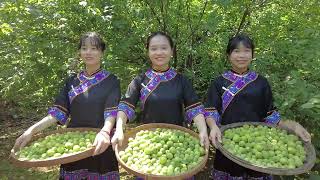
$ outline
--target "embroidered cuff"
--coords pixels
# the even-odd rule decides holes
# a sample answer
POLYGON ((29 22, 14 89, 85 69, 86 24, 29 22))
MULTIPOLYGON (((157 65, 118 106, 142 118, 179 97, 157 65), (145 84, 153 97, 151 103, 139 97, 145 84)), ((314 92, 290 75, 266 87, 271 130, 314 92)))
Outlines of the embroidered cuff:
POLYGON ((100 174, 95 172, 91 172, 87 169, 83 169, 72 171, 67 171, 62 168, 60 168, 60 178, 65 179, 90 179, 88 180, 95 179, 106 179, 119 180, 120 178, 119 172, 115 171, 108 172, 104 174, 100 174))
POLYGON ((123 111, 127 116, 129 120, 130 121, 134 119, 135 113, 134 109, 129 105, 125 102, 120 102, 118 106, 118 111, 123 111))
POLYGON ((109 108, 104 110, 104 119, 108 118, 110 115, 112 117, 116 117, 117 115, 117 113, 118 111, 116 107, 112 108, 109 108))
POLYGON ((209 118, 209 117, 214 119, 215 120, 217 125, 220 124, 221 119, 220 115, 216 109, 212 108, 207 108, 206 107, 205 112, 204 114, 205 118, 209 118))
POLYGON ((68 118, 68 114, 63 111, 57 107, 51 107, 50 109, 49 107, 48 114, 49 114, 55 118, 62 124, 64 125, 66 122, 68 118))
POLYGON ((199 114, 204 114, 205 110, 204 112, 204 107, 203 105, 199 105, 190 109, 186 108, 187 109, 185 115, 186 115, 186 119, 187 123, 189 123, 190 124, 194 118, 195 117, 199 114))
POLYGON ((278 124, 281 118, 280 115, 281 114, 277 111, 273 111, 271 115, 268 116, 264 119, 266 123, 271 124, 278 124))

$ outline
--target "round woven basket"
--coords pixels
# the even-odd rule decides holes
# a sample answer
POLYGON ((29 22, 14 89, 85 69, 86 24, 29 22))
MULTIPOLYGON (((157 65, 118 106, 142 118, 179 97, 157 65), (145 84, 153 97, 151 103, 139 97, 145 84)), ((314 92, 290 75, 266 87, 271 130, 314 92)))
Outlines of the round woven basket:
MULTIPOLYGON (((11 162, 15 165, 21 167, 45 167, 68 163, 76 161, 92 156, 94 149, 94 147, 91 148, 84 151, 74 153, 65 155, 63 155, 60 157, 54 157, 43 160, 19 160, 15 153, 19 151, 19 149, 13 148, 11 151, 9 158, 10 162, 11 162)), ((93 128, 63 128, 65 129, 61 129, 44 133, 38 134, 33 136, 31 140, 27 144, 27 145, 37 140, 37 139, 45 137, 52 134, 59 133, 64 133, 74 131, 92 131, 99 132, 100 130, 101 129, 93 128)))
POLYGON ((142 130, 148 130, 152 131, 156 129, 157 128, 174 129, 182 131, 187 133, 198 139, 200 139, 199 138, 198 134, 193 131, 183 127, 175 125, 162 123, 151 123, 149 124, 142 125, 132 129, 128 132, 125 133, 125 138, 123 141, 122 146, 120 146, 116 145, 115 149, 116 157, 120 165, 128 172, 137 176, 145 179, 145 180, 149 179, 156 180, 176 180, 185 179, 189 177, 191 177, 201 171, 202 169, 205 165, 207 161, 208 157, 208 151, 206 151, 206 153, 202 161, 195 167, 189 171, 173 176, 157 175, 151 174, 147 174, 137 170, 132 169, 132 168, 125 164, 125 163, 120 157, 118 152, 123 151, 127 148, 128 144, 128 140, 130 137, 135 138, 136 133, 137 133, 142 130))
MULTIPOLYGON (((228 158, 234 162, 244 167, 257 171, 269 174, 276 175, 296 175, 308 172, 314 166, 316 159, 316 155, 315 150, 313 146, 310 142, 305 142, 301 140, 303 142, 305 151, 306 151, 306 159, 301 167, 296 168, 292 169, 283 168, 261 167, 254 165, 251 163, 234 155, 226 149, 223 147, 221 143, 217 142, 218 149, 228 158)), ((234 123, 223 126, 220 129, 222 134, 228 129, 240 127, 247 124, 248 125, 258 126, 259 125, 271 127, 280 128, 279 126, 267 124, 262 122, 242 122, 238 123, 234 123)), ((297 135, 292 131, 289 131, 287 130, 288 133, 297 135)))

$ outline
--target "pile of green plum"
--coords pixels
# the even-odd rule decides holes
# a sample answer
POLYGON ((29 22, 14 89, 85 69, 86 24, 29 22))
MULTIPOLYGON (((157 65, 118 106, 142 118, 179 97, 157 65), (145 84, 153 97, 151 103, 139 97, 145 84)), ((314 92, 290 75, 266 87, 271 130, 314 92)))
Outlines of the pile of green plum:
POLYGON ((126 165, 133 169, 144 173, 156 175, 165 175, 169 176, 176 175, 186 172, 190 170, 199 164, 203 159, 205 154, 205 150, 200 144, 198 139, 187 133, 179 130, 160 128, 156 128, 154 131, 150 130, 142 130, 137 133, 136 134, 135 138, 128 138, 128 145, 125 150, 119 152, 120 158, 124 161, 126 165))
POLYGON ((16 154, 19 160, 43 160, 54 157, 56 158, 61 156, 78 152, 84 151, 91 148, 97 133, 93 131, 86 131, 82 132, 78 131, 70 131, 65 133, 58 133, 49 135, 43 138, 40 138, 33 142, 29 145, 23 148, 19 151, 16 154))
POLYGON ((296 135, 288 134, 287 131, 272 127, 265 126, 261 125, 256 126, 250 125, 245 125, 241 127, 228 129, 224 131, 223 138, 223 147, 236 156, 249 162, 256 166, 262 167, 285 168, 293 169, 302 166, 306 158, 306 153, 303 144, 296 135))

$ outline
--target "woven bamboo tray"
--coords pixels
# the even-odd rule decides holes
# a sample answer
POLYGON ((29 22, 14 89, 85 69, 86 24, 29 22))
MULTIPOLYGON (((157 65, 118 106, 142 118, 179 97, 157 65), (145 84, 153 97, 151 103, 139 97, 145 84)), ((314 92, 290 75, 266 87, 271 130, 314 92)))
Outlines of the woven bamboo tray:
MULTIPOLYGON (((275 168, 267 167, 269 168, 256 166, 249 162, 234 155, 226 149, 223 147, 221 143, 217 142, 218 149, 228 158, 234 162, 244 167, 257 171, 269 174, 276 175, 296 175, 308 172, 314 166, 316 159, 316 155, 315 150, 313 146, 310 142, 305 142, 300 139, 303 142, 305 151, 306 151, 306 159, 303 165, 300 167, 292 169, 282 168, 275 168)), ((272 125, 261 122, 242 122, 238 123, 234 123, 223 126, 220 128, 222 135, 225 130, 232 128, 240 127, 246 124, 248 125, 252 125, 256 126, 260 125, 265 126, 279 128, 281 128, 275 125, 272 125)), ((292 131, 287 131, 288 133, 297 135, 292 131)))
POLYGON ((194 137, 198 139, 200 139, 199 138, 198 134, 193 131, 183 127, 175 125, 162 123, 152 123, 148 124, 142 125, 132 129, 128 132, 125 133, 123 142, 121 146, 116 145, 115 149, 116 157, 120 165, 128 172, 137 176, 145 179, 146 180, 152 179, 153 180, 180 180, 185 179, 189 177, 191 177, 196 174, 200 171, 202 170, 206 163, 208 158, 208 151, 206 151, 206 153, 202 161, 195 167, 189 171, 183 173, 178 175, 172 176, 159 175, 149 174, 144 173, 140 171, 135 170, 126 165, 124 161, 120 158, 119 153, 120 151, 124 151, 128 145, 128 140, 130 137, 134 138, 136 134, 137 133, 142 130, 154 130, 157 128, 176 129, 188 133, 194 137))
MULTIPOLYGON (((92 156, 95 147, 92 147, 92 148, 82 151, 65 155, 63 155, 60 157, 54 157, 43 160, 21 160, 16 156, 16 152, 18 152, 18 149, 14 148, 12 149, 9 157, 9 161, 13 163, 15 165, 21 167, 45 167, 68 163, 76 161, 92 156)), ((40 138, 42 138, 52 134, 59 133, 63 133, 75 131, 92 131, 99 132, 100 130, 101 129, 93 128, 64 128, 66 129, 61 129, 49 132, 38 134, 33 136, 31 140, 26 145, 26 146, 40 138)))

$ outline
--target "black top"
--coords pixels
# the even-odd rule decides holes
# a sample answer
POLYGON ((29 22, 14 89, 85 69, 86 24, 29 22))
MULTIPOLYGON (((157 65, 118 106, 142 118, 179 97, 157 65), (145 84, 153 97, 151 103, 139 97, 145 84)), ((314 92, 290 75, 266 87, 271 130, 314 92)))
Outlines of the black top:
POLYGON ((270 123, 277 123, 280 119, 275 107, 274 108, 273 101, 272 92, 269 84, 266 78, 253 72, 249 72, 243 76, 237 75, 236 73, 229 71, 218 77, 212 82, 207 94, 207 98, 205 104, 205 108, 211 110, 215 110, 219 113, 220 117, 219 122, 223 125, 239 122, 262 122, 266 121, 270 123), (235 97, 231 95, 233 98, 225 109, 223 109, 223 95, 227 89, 231 89, 232 84, 236 83, 237 79, 245 78, 251 73, 251 79, 247 81, 239 91, 234 90, 235 97), (234 76, 233 80, 230 76, 234 76), (268 119, 272 119, 272 121, 268 121, 268 119))
POLYGON ((200 113, 203 113, 203 107, 191 84, 187 78, 171 69, 162 73, 158 73, 152 70, 150 70, 135 77, 129 85, 125 95, 120 102, 119 109, 125 112, 130 120, 133 119, 134 109, 140 99, 142 111, 142 116, 141 121, 144 123, 167 123, 179 125, 183 124, 184 118, 187 122, 191 122, 194 117, 200 113), (185 112, 186 118, 183 116, 185 112))
MULTIPOLYGON (((224 125, 239 122, 263 122, 275 124, 280 121, 280 116, 273 104, 272 92, 268 81, 264 77, 253 72, 249 72, 244 75, 239 75, 231 71, 227 71, 212 82, 207 94, 207 98, 205 103, 206 117, 211 117, 216 120, 218 125, 220 124, 224 125)), ((233 178, 243 178, 248 176, 262 179, 266 179, 270 178, 266 174, 248 169, 237 164, 227 158, 218 150, 217 150, 215 154, 213 175, 216 179, 228 177, 233 178)))
POLYGON ((109 116, 116 116, 117 108, 118 103, 120 99, 120 85, 119 81, 116 76, 104 70, 100 70, 88 78, 84 72, 82 72, 77 75, 73 75, 67 79, 64 86, 59 94, 56 99, 53 107, 49 109, 49 114, 55 117, 61 124, 65 124, 69 115, 71 116, 71 121, 66 125, 69 127, 85 127, 102 128, 104 125, 104 119, 109 116))
MULTIPOLYGON (((60 93, 56 98, 54 105, 49 109, 48 113, 59 121, 59 123, 63 124, 67 123, 67 127, 83 127, 102 128, 104 125, 105 119, 110 116, 116 117, 118 104, 120 97, 120 84, 117 77, 104 70, 100 70, 88 77, 84 71, 76 75, 73 75, 66 80, 65 84, 60 93), (70 122, 67 122, 69 115, 71 116, 70 122)), ((120 179, 118 171, 118 164, 113 150, 110 145, 106 151, 96 156, 92 156, 81 160, 61 165, 60 174, 60 179, 91 179, 89 178, 98 179, 120 179)))

